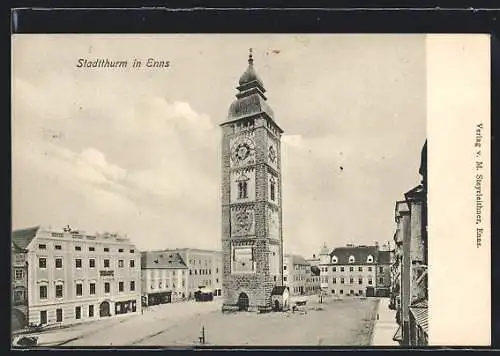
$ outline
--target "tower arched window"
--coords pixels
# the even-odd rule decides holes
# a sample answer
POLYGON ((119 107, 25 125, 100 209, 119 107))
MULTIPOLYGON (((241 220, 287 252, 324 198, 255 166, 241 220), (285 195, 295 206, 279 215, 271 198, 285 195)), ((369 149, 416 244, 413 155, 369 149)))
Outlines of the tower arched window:
POLYGON ((245 181, 241 181, 239 182, 238 183, 238 198, 240 199, 247 198, 248 196, 247 186, 247 182, 245 181))
POLYGON ((271 178, 270 183, 270 197, 271 201, 275 201, 276 197, 276 182, 274 178, 271 178))
POLYGON ((355 261, 355 257, 352 255, 350 255, 349 258, 349 263, 354 263, 355 261))
POLYGON ((238 199, 244 199, 248 197, 248 186, 247 182, 249 179, 243 172, 237 180, 238 186, 238 199))

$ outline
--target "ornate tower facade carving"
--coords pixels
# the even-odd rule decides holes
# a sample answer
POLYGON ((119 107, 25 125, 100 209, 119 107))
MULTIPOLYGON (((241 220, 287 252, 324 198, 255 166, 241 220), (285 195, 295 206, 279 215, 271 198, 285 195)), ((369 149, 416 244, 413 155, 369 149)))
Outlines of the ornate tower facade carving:
POLYGON ((273 112, 268 104, 263 83, 255 72, 251 50, 247 69, 240 78, 235 101, 231 104, 227 120, 220 125, 222 129, 222 190, 221 194, 222 212, 223 281, 224 299, 223 309, 255 310, 260 309, 269 309, 271 305, 271 294, 273 287, 283 285, 282 191, 281 172, 281 136, 283 131, 275 121, 273 112))

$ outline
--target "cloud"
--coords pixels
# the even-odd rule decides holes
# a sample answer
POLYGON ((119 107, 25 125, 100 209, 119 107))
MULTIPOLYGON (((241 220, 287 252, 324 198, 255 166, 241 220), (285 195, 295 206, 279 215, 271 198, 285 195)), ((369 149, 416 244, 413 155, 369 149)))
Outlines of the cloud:
MULTIPOLYGON (((69 219, 88 229, 100 227, 109 230, 120 230, 137 234, 137 238, 146 233, 148 237, 142 247, 150 248, 159 243, 170 227, 175 234, 169 238, 170 243, 181 245, 199 229, 186 226, 186 216, 207 216, 207 206, 212 214, 211 220, 219 222, 217 203, 219 191, 217 163, 218 132, 208 115, 197 113, 188 102, 176 101, 171 102, 156 96, 138 96, 131 100, 118 104, 120 96, 102 90, 97 93, 85 86, 67 88, 73 98, 86 98, 81 106, 70 100, 62 101, 50 115, 50 103, 54 103, 59 92, 53 87, 57 82, 50 82, 41 90, 31 83, 19 79, 15 81, 17 95, 14 100, 15 118, 13 125, 13 178, 17 180, 28 171, 46 179, 39 179, 40 189, 52 189, 53 199, 48 201, 46 192, 30 188, 35 195, 46 201, 45 206, 34 214, 35 224, 55 224, 69 219), (73 200, 73 207, 80 207, 79 216, 69 203, 64 210, 56 205, 73 200)), ((29 198, 19 192, 26 189, 26 179, 22 179, 24 186, 15 185, 14 208, 20 222, 28 220, 22 215, 29 198)), ((219 229, 218 223, 211 227, 219 229)), ((207 247, 212 244, 209 239, 207 247)))

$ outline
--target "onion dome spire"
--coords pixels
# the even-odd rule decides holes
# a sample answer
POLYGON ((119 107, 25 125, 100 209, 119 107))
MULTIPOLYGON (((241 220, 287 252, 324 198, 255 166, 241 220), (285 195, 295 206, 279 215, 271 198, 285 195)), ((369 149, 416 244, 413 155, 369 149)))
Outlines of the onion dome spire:
MULTIPOLYGON (((247 84, 253 83, 252 88, 253 87, 258 85, 263 89, 263 83, 256 73, 255 69, 254 68, 253 49, 251 48, 249 49, 248 66, 246 70, 242 75, 239 80, 239 85, 241 86, 239 87, 249 85, 247 84)), ((265 90, 261 91, 265 92, 265 90)))

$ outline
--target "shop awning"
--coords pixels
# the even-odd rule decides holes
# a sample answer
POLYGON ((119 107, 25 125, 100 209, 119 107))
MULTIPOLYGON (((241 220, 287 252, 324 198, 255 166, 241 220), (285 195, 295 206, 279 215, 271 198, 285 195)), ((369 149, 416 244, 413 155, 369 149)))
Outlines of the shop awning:
POLYGON ((410 311, 414 317, 417 325, 421 327, 426 334, 428 334, 428 308, 427 308, 410 307, 410 311))
POLYGON ((403 327, 399 326, 396 332, 393 337, 393 341, 400 342, 404 341, 403 340, 402 335, 402 328, 403 327))

